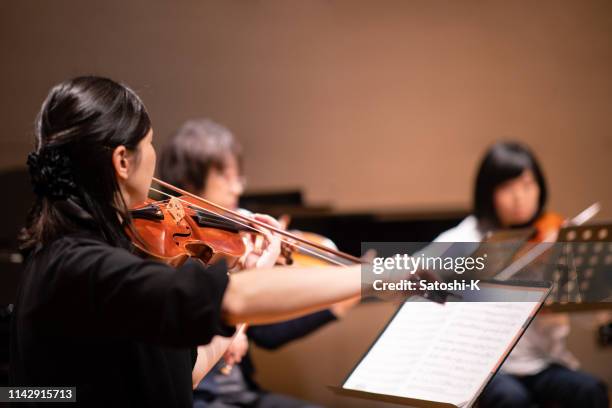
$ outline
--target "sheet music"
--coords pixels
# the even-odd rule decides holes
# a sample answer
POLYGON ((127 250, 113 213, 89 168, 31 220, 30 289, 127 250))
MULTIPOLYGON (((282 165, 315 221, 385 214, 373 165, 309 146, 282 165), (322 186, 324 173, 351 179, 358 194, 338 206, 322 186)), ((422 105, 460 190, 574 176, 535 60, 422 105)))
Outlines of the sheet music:
POLYGON ((411 301, 405 303, 377 341, 346 381, 342 388, 430 401, 445 402, 460 406, 472 400, 497 366, 526 323, 539 306, 539 302, 452 302, 443 305, 425 301, 411 301))

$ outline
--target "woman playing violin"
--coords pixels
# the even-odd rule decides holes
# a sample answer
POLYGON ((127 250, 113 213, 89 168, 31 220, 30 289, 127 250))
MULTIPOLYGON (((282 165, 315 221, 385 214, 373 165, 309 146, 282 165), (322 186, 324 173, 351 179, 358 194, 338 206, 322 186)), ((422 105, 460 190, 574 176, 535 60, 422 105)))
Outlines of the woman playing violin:
MULTIPOLYGON (((539 316, 527 331, 507 359, 500 372, 496 375, 480 397, 479 407, 529 407, 535 404, 552 404, 559 407, 608 407, 607 389, 601 381, 586 373, 576 370, 578 362, 567 349, 565 343, 570 328, 565 316, 551 316, 539 316)), ((535 240, 549 239, 561 227, 563 220, 559 215, 545 212, 547 197, 547 188, 543 172, 533 153, 523 145, 512 142, 501 142, 492 146, 486 153, 479 167, 474 193, 474 212, 457 226, 441 234, 435 241, 442 242, 480 242, 487 232, 505 228, 536 227, 535 240)))
POLYGON ((147 200, 156 161, 151 123, 143 103, 132 90, 109 79, 97 77, 78 77, 53 87, 43 104, 36 123, 36 149, 27 159, 37 199, 22 237, 26 262, 14 312, 11 334, 11 384, 18 386, 75 386, 78 406, 143 406, 192 407, 193 349, 209 342, 216 335, 229 336, 238 322, 259 323, 274 322, 317 310, 360 293, 360 267, 303 269, 289 268, 249 270, 228 278, 226 265, 221 263, 207 267, 190 259, 178 268, 136 256, 127 231, 134 231, 129 209, 147 200))

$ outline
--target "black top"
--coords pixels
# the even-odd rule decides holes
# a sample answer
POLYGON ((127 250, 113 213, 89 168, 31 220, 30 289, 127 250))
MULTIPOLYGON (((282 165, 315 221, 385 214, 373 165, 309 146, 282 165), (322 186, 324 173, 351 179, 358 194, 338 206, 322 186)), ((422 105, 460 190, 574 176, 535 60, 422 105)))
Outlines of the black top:
POLYGON ((153 261, 144 260, 124 249, 110 246, 95 234, 83 232, 58 239, 46 247, 37 249, 27 260, 14 312, 11 332, 11 384, 18 386, 76 386, 77 405, 98 406, 143 406, 192 407, 192 388, 191 373, 194 361, 193 346, 208 343, 214 335, 231 335, 233 330, 220 322, 220 307, 228 280, 225 264, 208 268, 194 261, 189 261, 178 269, 153 261))
POLYGON ((249 339, 253 341, 256 345, 265 349, 272 350, 276 349, 292 341, 303 337, 309 334, 330 322, 337 320, 334 314, 329 310, 322 310, 305 316, 278 323, 263 325, 257 325, 249 326, 247 333, 249 339))

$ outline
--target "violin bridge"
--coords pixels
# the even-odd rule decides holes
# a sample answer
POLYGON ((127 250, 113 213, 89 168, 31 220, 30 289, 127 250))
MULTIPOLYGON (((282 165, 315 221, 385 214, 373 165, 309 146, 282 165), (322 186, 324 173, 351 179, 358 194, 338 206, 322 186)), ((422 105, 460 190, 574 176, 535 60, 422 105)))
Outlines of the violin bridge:
POLYGON ((185 211, 183 206, 179 199, 175 197, 169 199, 166 207, 169 213, 178 225, 185 216, 185 211))

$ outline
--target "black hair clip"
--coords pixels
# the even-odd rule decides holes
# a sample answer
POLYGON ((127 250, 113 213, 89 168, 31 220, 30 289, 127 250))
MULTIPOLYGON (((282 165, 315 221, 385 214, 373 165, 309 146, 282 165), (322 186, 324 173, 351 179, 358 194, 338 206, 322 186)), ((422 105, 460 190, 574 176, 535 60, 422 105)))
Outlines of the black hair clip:
POLYGON ((46 197, 55 200, 65 199, 75 194, 77 187, 73 175, 73 168, 70 158, 66 154, 55 148, 44 148, 37 152, 31 152, 28 156, 27 163, 34 192, 38 197, 46 197))

